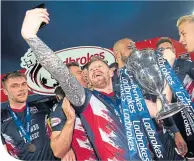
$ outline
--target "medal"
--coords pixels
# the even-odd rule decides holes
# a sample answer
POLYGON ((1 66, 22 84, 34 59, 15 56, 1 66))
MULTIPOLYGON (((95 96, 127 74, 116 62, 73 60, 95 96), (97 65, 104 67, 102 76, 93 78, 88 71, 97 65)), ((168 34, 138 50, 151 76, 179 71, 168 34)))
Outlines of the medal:
POLYGON ((23 137, 27 140, 28 144, 27 146, 28 146, 27 150, 29 151, 27 152, 32 152, 32 153, 36 151, 36 145, 31 143, 29 142, 31 142, 30 131, 30 125, 31 119, 30 112, 30 108, 27 104, 26 106, 26 114, 25 118, 26 124, 26 129, 25 129, 23 124, 21 120, 18 117, 15 112, 11 110, 10 106, 8 106, 8 108, 11 114, 14 119, 15 122, 18 129, 21 133, 23 137))
POLYGON ((31 152, 35 152, 36 150, 36 145, 31 143, 30 143, 28 147, 28 151, 31 152))
POLYGON ((21 133, 23 137, 27 140, 28 144, 26 145, 28 146, 27 151, 33 153, 36 151, 36 145, 30 142, 32 141, 30 135, 30 125, 31 119, 30 112, 30 108, 27 104, 26 107, 26 114, 25 118, 26 124, 26 129, 25 129, 23 124, 22 122, 17 116, 11 109, 9 105, 8 108, 10 110, 11 114, 15 121, 16 125, 18 129, 21 133))

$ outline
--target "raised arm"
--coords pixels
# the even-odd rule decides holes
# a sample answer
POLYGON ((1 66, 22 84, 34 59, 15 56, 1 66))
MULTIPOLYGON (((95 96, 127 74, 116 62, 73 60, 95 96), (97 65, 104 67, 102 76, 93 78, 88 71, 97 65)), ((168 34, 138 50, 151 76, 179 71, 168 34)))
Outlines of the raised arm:
POLYGON ((52 112, 50 118, 51 116, 51 125, 52 129, 51 140, 51 147, 53 152, 55 156, 59 158, 63 158, 68 152, 71 148, 72 139, 74 127, 75 119, 75 112, 73 108, 71 106, 69 102, 66 98, 64 98, 62 106, 63 111, 65 115, 61 115, 58 109, 59 107, 61 110, 61 104, 58 104, 55 111, 52 112), (61 122, 57 124, 52 120, 55 120, 57 118, 61 120, 61 122), (66 121, 65 119, 66 117, 66 121))
POLYGON ((84 89, 71 73, 70 73, 68 69, 61 59, 56 55, 54 53, 48 46, 37 37, 37 33, 42 22, 49 23, 49 17, 48 13, 46 9, 34 9, 26 12, 26 14, 22 27, 21 33, 23 38, 24 38, 31 48, 40 64, 57 80, 62 88, 65 92, 68 99, 72 104, 76 106, 82 106, 85 100, 85 93, 84 89))

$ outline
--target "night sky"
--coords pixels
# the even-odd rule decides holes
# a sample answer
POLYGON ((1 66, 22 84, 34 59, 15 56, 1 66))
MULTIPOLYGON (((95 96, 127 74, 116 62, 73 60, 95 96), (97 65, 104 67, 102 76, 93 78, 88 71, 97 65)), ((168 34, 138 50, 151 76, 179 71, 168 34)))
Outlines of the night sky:
MULTIPOLYGON (((45 41, 49 47, 55 51, 70 47, 86 45, 99 46, 107 48, 111 48, 116 40, 126 37, 132 38, 135 41, 143 40, 160 36, 167 36, 178 40, 178 34, 176 26, 176 22, 179 17, 186 14, 191 14, 194 10, 194 1, 188 1, 180 2, 182 1, 171 2, 163 1, 159 2, 155 1, 145 2, 147 1, 138 2, 127 1, 121 2, 94 2, 90 1, 82 2, 68 2, 62 1, 58 2, 52 1, 46 2, 44 1, 49 12, 51 21, 46 27, 40 30, 39 35, 41 39, 45 41)), ((30 9, 42 2, 32 2, 26 1, 9 2, 3 1, 1 4, 1 32, 2 36, 1 53, 1 72, 4 73, 21 69, 20 64, 20 58, 22 57, 29 47, 22 38, 20 33, 21 27, 26 10, 30 9)))

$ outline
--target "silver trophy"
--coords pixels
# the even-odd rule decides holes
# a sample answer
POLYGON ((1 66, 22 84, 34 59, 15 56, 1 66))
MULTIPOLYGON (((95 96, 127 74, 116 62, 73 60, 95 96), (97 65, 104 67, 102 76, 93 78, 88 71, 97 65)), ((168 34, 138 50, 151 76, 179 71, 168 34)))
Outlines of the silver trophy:
POLYGON ((156 95, 160 99, 162 104, 162 108, 157 114, 156 118, 159 119, 164 119, 169 117, 177 113, 183 109, 184 105, 183 104, 179 102, 177 103, 173 103, 169 104, 162 92, 166 84, 166 81, 160 70, 157 59, 155 51, 151 49, 146 49, 139 51, 134 48, 134 50, 130 57, 128 58, 127 65, 126 64, 127 69, 131 71, 135 77, 136 80, 139 86, 149 94, 156 95))

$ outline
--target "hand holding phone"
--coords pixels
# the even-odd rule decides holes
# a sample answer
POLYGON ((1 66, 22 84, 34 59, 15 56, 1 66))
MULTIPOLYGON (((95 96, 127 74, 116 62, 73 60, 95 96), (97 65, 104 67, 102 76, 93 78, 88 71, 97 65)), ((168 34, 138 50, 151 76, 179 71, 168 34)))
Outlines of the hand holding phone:
POLYGON ((44 27, 46 25, 42 22, 46 22, 44 23, 48 24, 50 20, 49 18, 49 14, 46 9, 38 8, 37 9, 33 9, 26 11, 26 12, 23 22, 21 30, 21 34, 24 39, 28 39, 33 37, 36 36, 40 28, 44 27))
MULTIPOLYGON (((43 3, 42 3, 37 6, 31 9, 40 8, 45 8, 45 4, 43 3)), ((46 23, 44 22, 42 22, 39 29, 40 29, 46 26, 46 23)))

